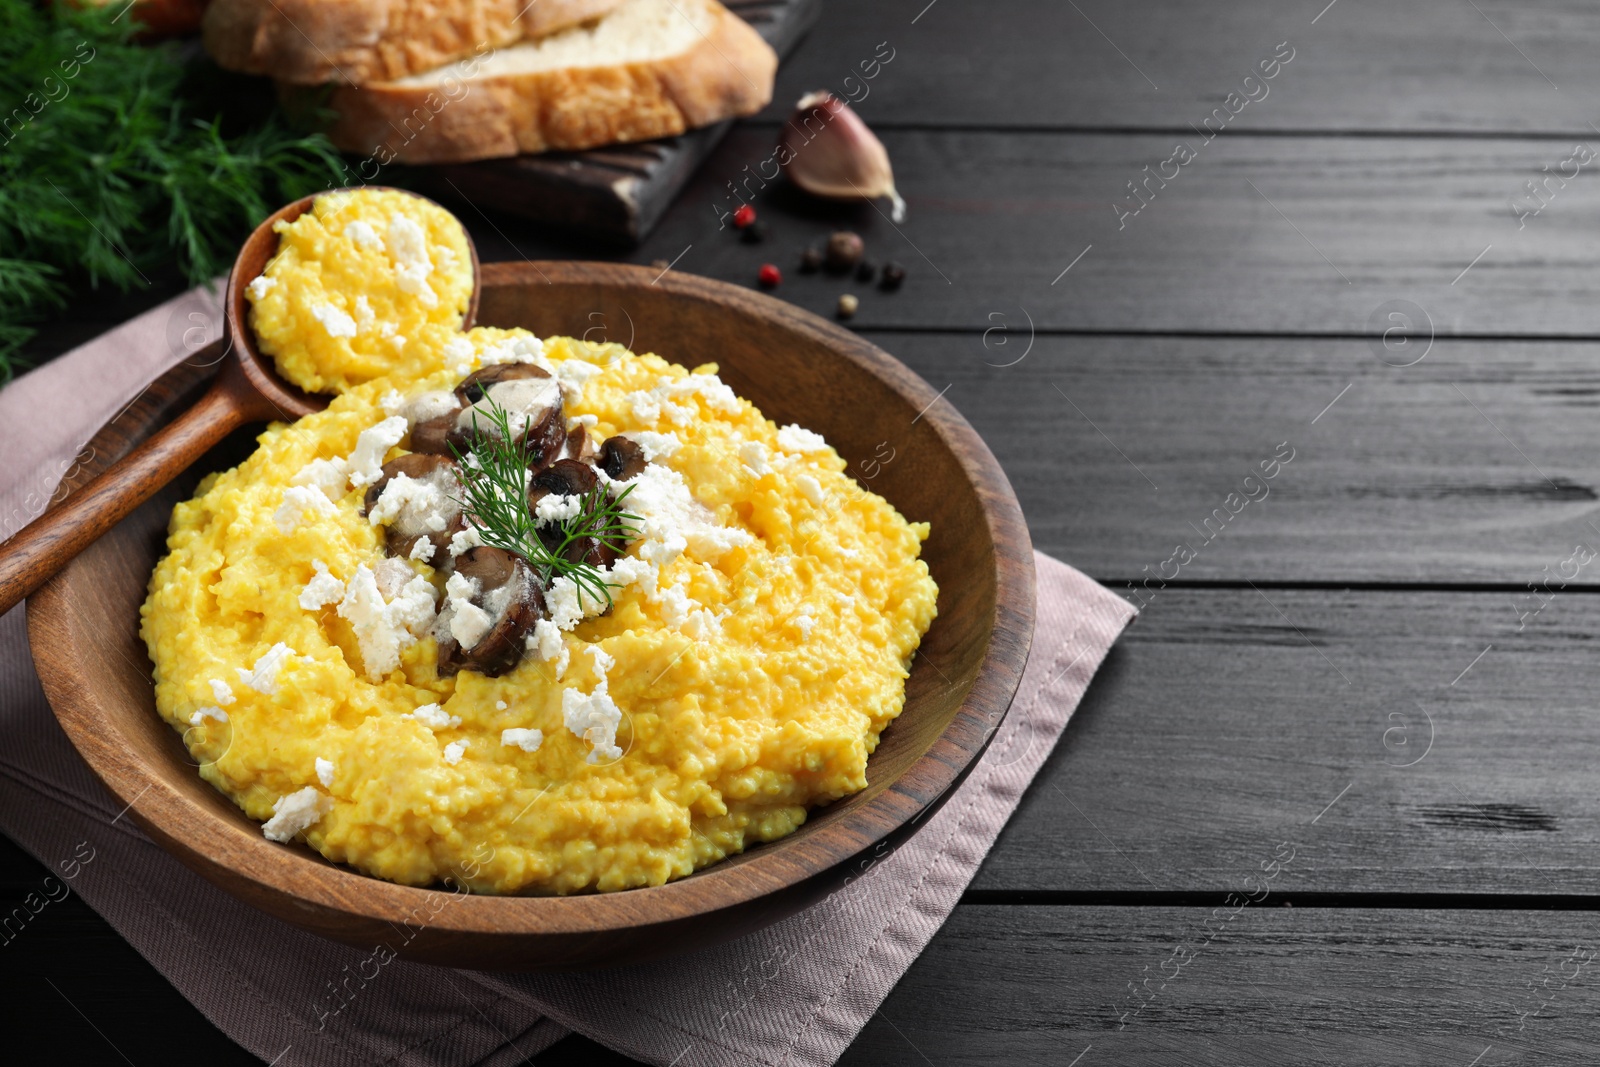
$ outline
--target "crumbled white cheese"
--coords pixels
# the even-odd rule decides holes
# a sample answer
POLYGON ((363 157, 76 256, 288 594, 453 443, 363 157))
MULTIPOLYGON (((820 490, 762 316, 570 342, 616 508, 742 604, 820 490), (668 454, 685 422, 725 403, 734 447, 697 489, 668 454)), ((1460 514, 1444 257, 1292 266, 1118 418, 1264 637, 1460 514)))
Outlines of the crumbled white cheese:
POLYGON ((649 431, 628 431, 625 436, 641 446, 647 463, 670 457, 682 446, 681 440, 674 434, 649 431))
POLYGON ((598 423, 598 416, 593 414, 581 414, 569 420, 569 433, 575 426, 580 425, 584 427, 586 431, 594 428, 598 423))
POLYGON ((269 291, 277 285, 277 280, 264 274, 253 279, 247 287, 247 292, 252 299, 258 301, 264 297, 269 291))
POLYGON ((618 760, 624 754, 616 742, 616 732, 621 723, 622 712, 608 693, 607 671, 614 665, 614 660, 597 645, 590 645, 584 650, 594 657, 598 679, 590 694, 583 694, 572 688, 563 690, 563 722, 568 731, 592 745, 586 762, 597 765, 601 759, 618 760))
POLYGON ((332 305, 323 303, 312 307, 309 312, 315 320, 322 325, 327 334, 334 338, 354 337, 357 332, 356 322, 348 313, 332 305))
POLYGON ((425 563, 430 562, 435 554, 437 546, 429 538, 419 537, 413 544, 407 558, 425 563))
POLYGON ((576 517, 583 512, 583 497, 577 494, 565 495, 552 493, 541 497, 535 507, 536 526, 562 522, 576 517))
POLYGON ((607 584, 618 587, 639 586, 645 594, 653 596, 656 591, 659 569, 655 564, 645 559, 628 556, 623 556, 617 560, 609 570, 602 571, 607 584))
POLYGON ((381 469, 388 451, 399 443, 410 429, 406 420, 399 416, 391 416, 361 432, 355 449, 345 462, 350 484, 357 488, 363 488, 376 482, 382 477, 381 469))
POLYGON ((262 832, 267 839, 282 843, 290 841, 298 834, 316 823, 332 808, 332 800, 322 794, 314 787, 308 786, 296 792, 279 798, 273 805, 274 815, 262 825, 262 832))
POLYGON ((214 698, 217 704, 224 707, 234 704, 236 699, 230 684, 221 679, 211 679, 209 684, 213 692, 214 698))
POLYGON ((503 700, 498 700, 496 703, 496 709, 502 711, 507 710, 508 704, 503 700))
POLYGON ((444 354, 452 363, 454 373, 462 377, 469 372, 478 358, 478 354, 472 343, 464 337, 456 336, 447 340, 443 347, 444 354))
POLYGON ((778 429, 777 440, 780 448, 787 452, 802 454, 824 451, 829 447, 821 435, 795 424, 790 424, 778 429))
POLYGON ((427 631, 434 619, 434 591, 426 578, 415 574, 391 601, 385 602, 373 571, 363 563, 348 582, 345 594, 337 609, 338 615, 350 621, 357 640, 366 675, 370 681, 377 682, 399 667, 401 653, 427 631))
POLYGON ((569 630, 575 627, 585 616, 581 595, 578 586, 568 577, 557 575, 544 595, 551 622, 561 630, 569 630))
POLYGON ((450 500, 439 486, 429 481, 411 478, 403 473, 396 473, 385 485, 383 491, 368 512, 368 522, 374 525, 386 525, 394 522, 405 512, 407 534, 414 531, 417 526, 434 533, 443 531, 448 523, 446 512, 453 510, 450 500))
POLYGON ((403 350, 407 343, 407 339, 404 335, 396 333, 389 337, 389 344, 398 351, 403 350))
POLYGON ((449 550, 451 557, 458 557, 473 548, 484 545, 481 535, 481 528, 470 524, 468 526, 452 535, 449 550))
POLYGON ((548 371, 553 370, 544 359, 544 348, 542 340, 527 333, 517 333, 501 341, 486 344, 481 354, 482 366, 489 366, 510 363, 532 363, 548 371))
POLYGON ((803 608, 802 613, 795 616, 793 621, 801 633, 803 639, 808 641, 815 626, 815 620, 808 614, 804 613, 807 609, 803 608))
POLYGON ((382 250, 383 242, 376 230, 367 221, 358 219, 350 222, 345 225, 343 232, 348 237, 359 247, 372 250, 382 250))
POLYGON ((386 236, 387 248, 394 265, 397 284, 401 291, 417 296, 424 307, 431 308, 437 306, 438 298, 426 281, 433 268, 427 254, 426 234, 416 222, 401 213, 391 217, 386 236))
POLYGON ((581 400, 584 387, 590 379, 604 369, 598 365, 576 358, 568 358, 557 365, 555 376, 560 387, 563 399, 569 405, 577 404, 581 400))
POLYGON ((227 723, 229 719, 227 713, 215 706, 204 706, 197 709, 190 717, 188 721, 193 726, 200 726, 204 719, 210 718, 222 723, 227 723))
POLYGON ((738 454, 742 464, 753 476, 759 478, 765 475, 770 469, 767 462, 767 450, 765 445, 756 441, 746 441, 739 446, 738 454))
POLYGON ((458 764, 470 742, 466 740, 459 740, 445 745, 443 756, 444 761, 450 765, 458 764))
POLYGON ((542 661, 556 660, 555 676, 558 681, 563 674, 569 661, 570 654, 561 636, 562 630, 556 623, 548 619, 540 619, 535 622, 533 631, 525 638, 525 649, 536 653, 542 661))
POLYGON ((458 716, 447 714, 438 703, 430 703, 415 708, 412 712, 401 715, 402 718, 415 720, 431 730, 437 730, 458 727, 462 721, 458 716))
POLYGON ((823 506, 825 496, 819 481, 810 474, 799 474, 795 480, 797 485, 805 497, 815 506, 823 506))
POLYGON ((732 549, 751 544, 755 538, 747 532, 718 523, 713 513, 693 497, 682 475, 670 468, 657 464, 648 464, 643 472, 628 482, 633 488, 627 499, 628 510, 640 516, 642 537, 660 547, 641 546, 640 555, 663 568, 677 555, 674 549, 678 542, 696 559, 714 563, 732 549))
POLYGON ((370 329, 374 321, 374 313, 366 295, 362 294, 357 297, 354 306, 354 317, 358 331, 364 332, 370 329))
POLYGON ((527 753, 536 752, 542 744, 543 734, 541 729, 510 728, 502 730, 501 739, 502 746, 511 747, 516 747, 527 753))
POLYGON ((331 788, 336 771, 335 765, 331 761, 317 756, 314 760, 314 769, 319 782, 326 788, 331 788))
POLYGON ((330 502, 336 502, 341 499, 345 492, 348 475, 346 460, 320 458, 311 461, 303 467, 291 479, 292 486, 317 488, 330 502))
POLYGON ((391 389, 380 398, 379 405, 384 412, 386 416, 400 415, 406 404, 405 397, 397 390, 391 389))
POLYGON ((268 696, 275 695, 278 690, 277 679, 279 672, 290 656, 296 654, 285 644, 279 641, 257 659, 252 669, 235 668, 241 680, 248 687, 268 696))
POLYGON ((299 596, 298 603, 304 610, 311 611, 318 610, 327 605, 339 602, 345 596, 345 586, 342 581, 331 575, 327 566, 322 560, 313 560, 315 575, 306 585, 299 596))
POLYGON ((385 601, 393 601, 416 574, 403 560, 387 556, 372 568, 376 584, 385 601))
POLYGON ((304 522, 323 514, 330 514, 335 510, 326 495, 318 489, 306 486, 291 485, 284 490, 281 505, 274 513, 273 520, 276 527, 281 534, 287 535, 292 533, 304 522))

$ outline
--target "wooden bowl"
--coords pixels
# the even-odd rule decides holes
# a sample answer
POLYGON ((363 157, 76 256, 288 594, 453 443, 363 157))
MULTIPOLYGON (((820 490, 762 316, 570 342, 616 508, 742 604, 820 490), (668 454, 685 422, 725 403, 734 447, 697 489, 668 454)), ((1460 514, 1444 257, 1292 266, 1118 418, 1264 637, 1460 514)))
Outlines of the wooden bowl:
MULTIPOLYGON (((491 897, 396 885, 332 864, 302 845, 275 845, 228 799, 201 780, 177 733, 155 713, 149 660, 137 629, 149 575, 162 552, 171 505, 190 494, 200 470, 193 470, 102 538, 28 601, 29 633, 38 673, 62 726, 90 766, 141 826, 180 860, 231 894, 295 926, 360 947, 407 937, 399 955, 449 966, 506 969, 552 969, 640 961, 734 937, 791 914, 840 885, 853 857, 884 842, 902 841, 975 763, 1009 706, 1028 657, 1034 621, 1034 576, 1029 536, 1010 484, 989 450, 955 409, 906 367, 862 338, 788 304, 717 281, 623 265, 546 262, 484 265, 480 323, 613 341, 690 366, 715 360, 725 381, 780 424, 795 422, 820 431, 850 464, 850 473, 912 519, 932 522, 924 555, 939 586, 939 613, 912 667, 904 712, 887 730, 868 765, 866 790, 815 812, 798 832, 661 887, 565 897, 491 897)), ((100 457, 110 458, 152 429, 205 373, 180 366, 137 408, 96 439, 100 457)))

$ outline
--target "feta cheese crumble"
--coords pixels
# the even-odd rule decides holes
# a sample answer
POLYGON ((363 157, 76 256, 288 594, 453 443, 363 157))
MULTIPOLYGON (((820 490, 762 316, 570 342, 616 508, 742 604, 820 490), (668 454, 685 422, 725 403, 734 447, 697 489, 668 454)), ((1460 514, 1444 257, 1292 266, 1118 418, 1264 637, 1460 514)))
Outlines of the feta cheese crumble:
POLYGON ((454 728, 461 724, 461 720, 458 716, 447 714, 437 702, 416 707, 412 712, 403 714, 401 718, 415 720, 431 730, 454 728))
POLYGON ((285 644, 279 641, 257 659, 252 669, 236 668, 241 681, 251 689, 268 696, 275 695, 278 690, 277 680, 279 672, 290 656, 296 654, 285 644))
POLYGON ((550 493, 540 499, 535 507, 535 515, 536 525, 545 525, 553 523, 560 523, 582 514, 583 498, 577 494, 565 495, 550 493))
POLYGON ((262 825, 262 832, 268 840, 283 843, 289 842, 298 834, 318 822, 332 807, 332 800, 322 794, 314 787, 308 786, 298 791, 281 797, 273 803, 274 815, 262 825))
POLYGON ((757 478, 764 476, 770 469, 767 460, 767 449, 762 443, 754 441, 746 441, 739 446, 738 453, 741 462, 745 469, 757 478))
POLYGON ((385 485, 383 491, 368 513, 368 522, 374 525, 389 525, 405 512, 408 518, 432 533, 443 531, 448 523, 445 513, 451 502, 444 492, 432 482, 412 478, 403 473, 396 473, 385 485))
POLYGON ((350 484, 356 488, 363 488, 378 481, 382 475, 381 469, 388 451, 399 443, 410 430, 405 419, 397 415, 388 417, 360 433, 355 449, 345 462, 350 484))
POLYGON ((478 594, 480 587, 479 583, 458 573, 452 573, 446 583, 446 594, 448 599, 449 633, 462 648, 469 649, 477 645, 490 630, 494 619, 486 611, 472 602, 472 598, 478 594))
POLYGON ((376 251, 383 249, 383 242, 376 230, 367 221, 358 219, 347 223, 343 231, 358 247, 376 251))
POLYGON ((253 300, 260 300, 273 288, 277 285, 277 279, 262 274, 253 279, 247 287, 247 292, 253 300))
POLYGON ((314 761, 314 769, 319 782, 326 788, 331 788, 336 771, 334 763, 318 756, 314 761))
POLYGON ((591 745, 586 761, 592 765, 603 760, 615 761, 622 757, 623 751, 616 743, 616 735, 623 714, 609 694, 606 672, 614 665, 614 659, 597 645, 590 645, 584 650, 594 657, 598 679, 589 695, 581 693, 574 688, 564 689, 562 702, 564 726, 573 734, 591 745))
POLYGON ((313 560, 315 574, 302 591, 298 599, 299 606, 308 611, 318 610, 327 605, 339 602, 345 596, 345 586, 342 581, 331 575, 327 566, 322 560, 313 560))
POLYGON ((466 740, 459 740, 445 745, 443 756, 444 761, 451 766, 459 763, 470 742, 466 740))
POLYGON ((780 448, 786 452, 804 454, 825 451, 828 447, 827 443, 821 435, 795 424, 788 424, 777 431, 777 440, 780 448))
POLYGON ((377 682, 400 667, 400 654, 425 634, 434 621, 434 591, 428 580, 420 575, 413 575, 392 600, 385 602, 374 572, 363 563, 346 585, 346 591, 338 606, 337 615, 350 621, 356 636, 366 675, 370 681, 377 682))
POLYGON ((333 513, 334 508, 322 491, 313 487, 291 485, 284 490, 281 505, 273 515, 274 524, 281 534, 286 535, 293 533, 303 523, 309 519, 313 520, 320 515, 333 513))
POLYGON ((529 753, 536 752, 542 744, 543 734, 541 729, 510 728, 502 730, 501 736, 501 745, 507 747, 515 747, 529 753))
POLYGON ((824 492, 819 481, 810 474, 801 474, 796 477, 795 481, 801 492, 812 504, 819 507, 823 505, 825 500, 824 492))
POLYGON ((219 679, 211 679, 209 684, 213 692, 214 699, 219 706, 227 706, 233 704, 236 699, 231 687, 226 681, 219 679))
POLYGON ((218 707, 210 706, 203 706, 194 711, 188 721, 193 726, 200 726, 205 718, 210 718, 222 723, 227 723, 229 719, 227 714, 218 707))
POLYGON ((427 282, 433 266, 428 258, 426 234, 416 222, 404 215, 397 214, 392 216, 387 229, 386 240, 387 248, 394 266, 397 285, 401 291, 418 297, 420 303, 427 308, 436 307, 439 299, 427 282))
POLYGON ((320 304, 310 308, 310 314, 324 329, 329 336, 335 338, 355 337, 357 329, 354 319, 346 312, 329 304, 320 304))
POLYGON ((319 458, 308 463, 291 478, 291 485, 299 487, 311 487, 321 491, 328 500, 335 503, 344 495, 348 474, 345 460, 319 458))

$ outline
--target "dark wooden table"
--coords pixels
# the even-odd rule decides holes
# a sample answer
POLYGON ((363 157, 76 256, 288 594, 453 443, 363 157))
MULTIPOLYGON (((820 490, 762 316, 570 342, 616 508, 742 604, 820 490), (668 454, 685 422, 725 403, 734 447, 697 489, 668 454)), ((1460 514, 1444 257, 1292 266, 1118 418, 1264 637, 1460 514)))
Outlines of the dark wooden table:
MULTIPOLYGON (((957 0, 833 3, 780 77, 779 102, 823 86, 844 94, 883 41, 895 51, 858 108, 888 144, 911 215, 898 231, 873 207, 820 208, 775 185, 757 198, 772 239, 752 246, 715 227, 727 183, 767 156, 784 106, 739 125, 647 243, 625 257, 750 284, 764 259, 786 270, 781 296, 826 314, 846 289, 862 296, 854 326, 927 377, 985 436, 1016 484, 1038 547, 1147 602, 954 914, 844 1058, 847 1064, 1591 1064, 1600 1061, 1600 921, 1592 897, 1600 877, 1600 654, 1600 474, 1600 181, 1600 9, 1503 0, 1073 3, 957 0), (840 224, 863 232, 872 257, 900 260, 911 277, 897 295, 793 271, 799 249, 840 224), (1262 499, 1252 471, 1293 451, 1262 499)), ((50 909, 0 955, 11 1039, 45 1044, 68 1062, 166 1062, 175 1040, 211 1064, 251 1063, 76 900, 50 909)), ((457 204, 487 259, 598 253, 457 204)), ((129 313, 86 304, 44 341, 59 348, 129 313)), ((14 848, 0 862, 7 908, 43 875, 14 848)), ((537 1058, 539 1064, 623 1062, 575 1037, 537 1058)))

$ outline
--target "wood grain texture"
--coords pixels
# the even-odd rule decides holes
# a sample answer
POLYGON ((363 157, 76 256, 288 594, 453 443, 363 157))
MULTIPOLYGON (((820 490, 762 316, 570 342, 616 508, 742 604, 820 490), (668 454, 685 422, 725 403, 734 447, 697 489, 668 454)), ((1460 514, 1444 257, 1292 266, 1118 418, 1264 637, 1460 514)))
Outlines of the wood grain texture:
POLYGON ((1247 907, 1230 921, 1211 920, 1217 936, 1206 945, 1211 908, 1033 907, 960 907, 839 1062, 846 1067, 869 1064, 914 1067, 1015 1063, 1098 1065, 1229 1067, 1246 1064, 1310 1067, 1357 1063, 1377 1067, 1428 1064, 1486 1067, 1528 1063, 1576 1065, 1594 1062, 1593 1008, 1600 969, 1594 962, 1600 919, 1591 912, 1274 908, 1247 907))
MULTIPOLYGON (((884 332, 871 335, 925 378, 972 423, 1000 460, 1019 496, 1037 547, 1105 581, 1131 581, 1158 574, 1180 541, 1198 552, 1178 573, 1179 581, 1497 583, 1518 591, 1554 572, 1580 541, 1599 549, 1600 485, 1593 461, 1595 414, 1600 401, 1600 347, 1589 343, 1440 341, 1414 367, 1387 366, 1365 340, 1029 336, 1027 322, 1014 308, 987 335, 884 332), (1228 499, 1253 473, 1266 495, 1231 514, 1228 499), (1286 441, 1295 452, 1277 478, 1263 481, 1258 467, 1286 441)), ((1572 584, 1594 587, 1600 571, 1584 566, 1572 584)))
MULTIPOLYGON (((1196 135, 894 130, 882 134, 910 212, 898 229, 875 206, 817 202, 776 181, 763 188, 754 174, 773 151, 774 128, 741 127, 723 142, 634 260, 680 259, 676 268, 753 286, 759 264, 770 260, 785 270, 782 298, 830 316, 841 291, 861 294, 855 328, 988 329, 991 313, 1028 314, 1039 330, 1367 335, 1392 326, 1378 310, 1400 299, 1420 305, 1438 336, 1600 336, 1600 309, 1591 298, 1587 269, 1592 253, 1582 221, 1600 212, 1600 182, 1589 181, 1595 162, 1560 189, 1551 177, 1542 212, 1519 220, 1510 205, 1524 203, 1525 183, 1560 169, 1575 147, 1570 140, 1222 136, 1207 144, 1196 135), (795 270, 801 249, 843 226, 860 231, 873 260, 896 259, 909 273, 896 294, 795 270), (772 223, 766 244, 744 245, 733 230, 715 231, 719 211, 739 205, 729 181, 772 223), (1197 154, 1162 188, 1157 170, 1182 140, 1197 154), (1116 203, 1140 204, 1127 187, 1153 174, 1141 213, 1120 222, 1116 203)), ((484 239, 487 260, 518 255, 492 233, 484 239)), ((516 242, 525 255, 539 246, 516 242)))
POLYGON ((923 0, 904 4, 829 4, 826 33, 807 39, 780 72, 773 103, 762 118, 780 122, 801 92, 824 87, 859 101, 859 110, 876 128, 961 126, 994 129, 1182 129, 1210 114, 1283 40, 1296 55, 1229 126, 1242 130, 1289 130, 1478 133, 1550 133, 1591 139, 1593 114, 1586 106, 1600 86, 1591 56, 1600 32, 1600 13, 1589 6, 1552 0, 1530 3, 1495 0, 1424 0, 1399 5, 1367 0, 1286 4, 1257 0, 1208 5, 1159 0, 1134 4, 1089 0, 1069 4, 1042 0, 923 0), (894 60, 883 67, 861 66, 884 40, 895 50, 894 60))
POLYGON ((1590 647, 1600 626, 1600 597, 1560 593, 1519 632, 1518 600, 1500 593, 1243 590, 1159 590, 1121 640, 972 884, 973 890, 1163 894, 1236 890, 1281 839, 1298 842, 1301 857, 1277 881, 1278 891, 1302 893, 1591 894, 1600 874, 1600 815, 1596 808, 1593 767, 1600 751, 1593 710, 1600 666, 1590 647))
MULTIPOLYGON (((764 297, 682 275, 656 280, 639 268, 552 262, 484 269, 481 316, 490 325, 535 327, 540 333, 581 332, 593 313, 637 327, 639 347, 685 358, 716 352, 727 382, 781 422, 798 421, 824 433, 848 460, 869 456, 888 438, 903 456, 866 480, 904 512, 930 520, 936 529, 923 554, 942 589, 940 619, 926 637, 907 685, 905 711, 883 738, 868 766, 867 789, 814 815, 798 833, 668 885, 626 893, 554 898, 461 898, 406 946, 418 958, 460 966, 559 967, 623 958, 636 960, 737 935, 802 907, 836 884, 836 866, 880 841, 896 842, 965 775, 1003 717, 1024 667, 1032 634, 1033 580, 1031 547, 1014 496, 993 456, 952 408, 932 408, 936 393, 890 357, 847 332, 764 297)), ((260 838, 259 827, 192 773, 174 733, 155 715, 137 618, 171 505, 188 491, 193 470, 98 542, 29 602, 30 637, 42 683, 65 729, 91 766, 154 838, 207 878, 288 922, 351 943, 368 943, 427 903, 427 892, 366 878, 328 863, 304 847, 280 848, 260 838)))

